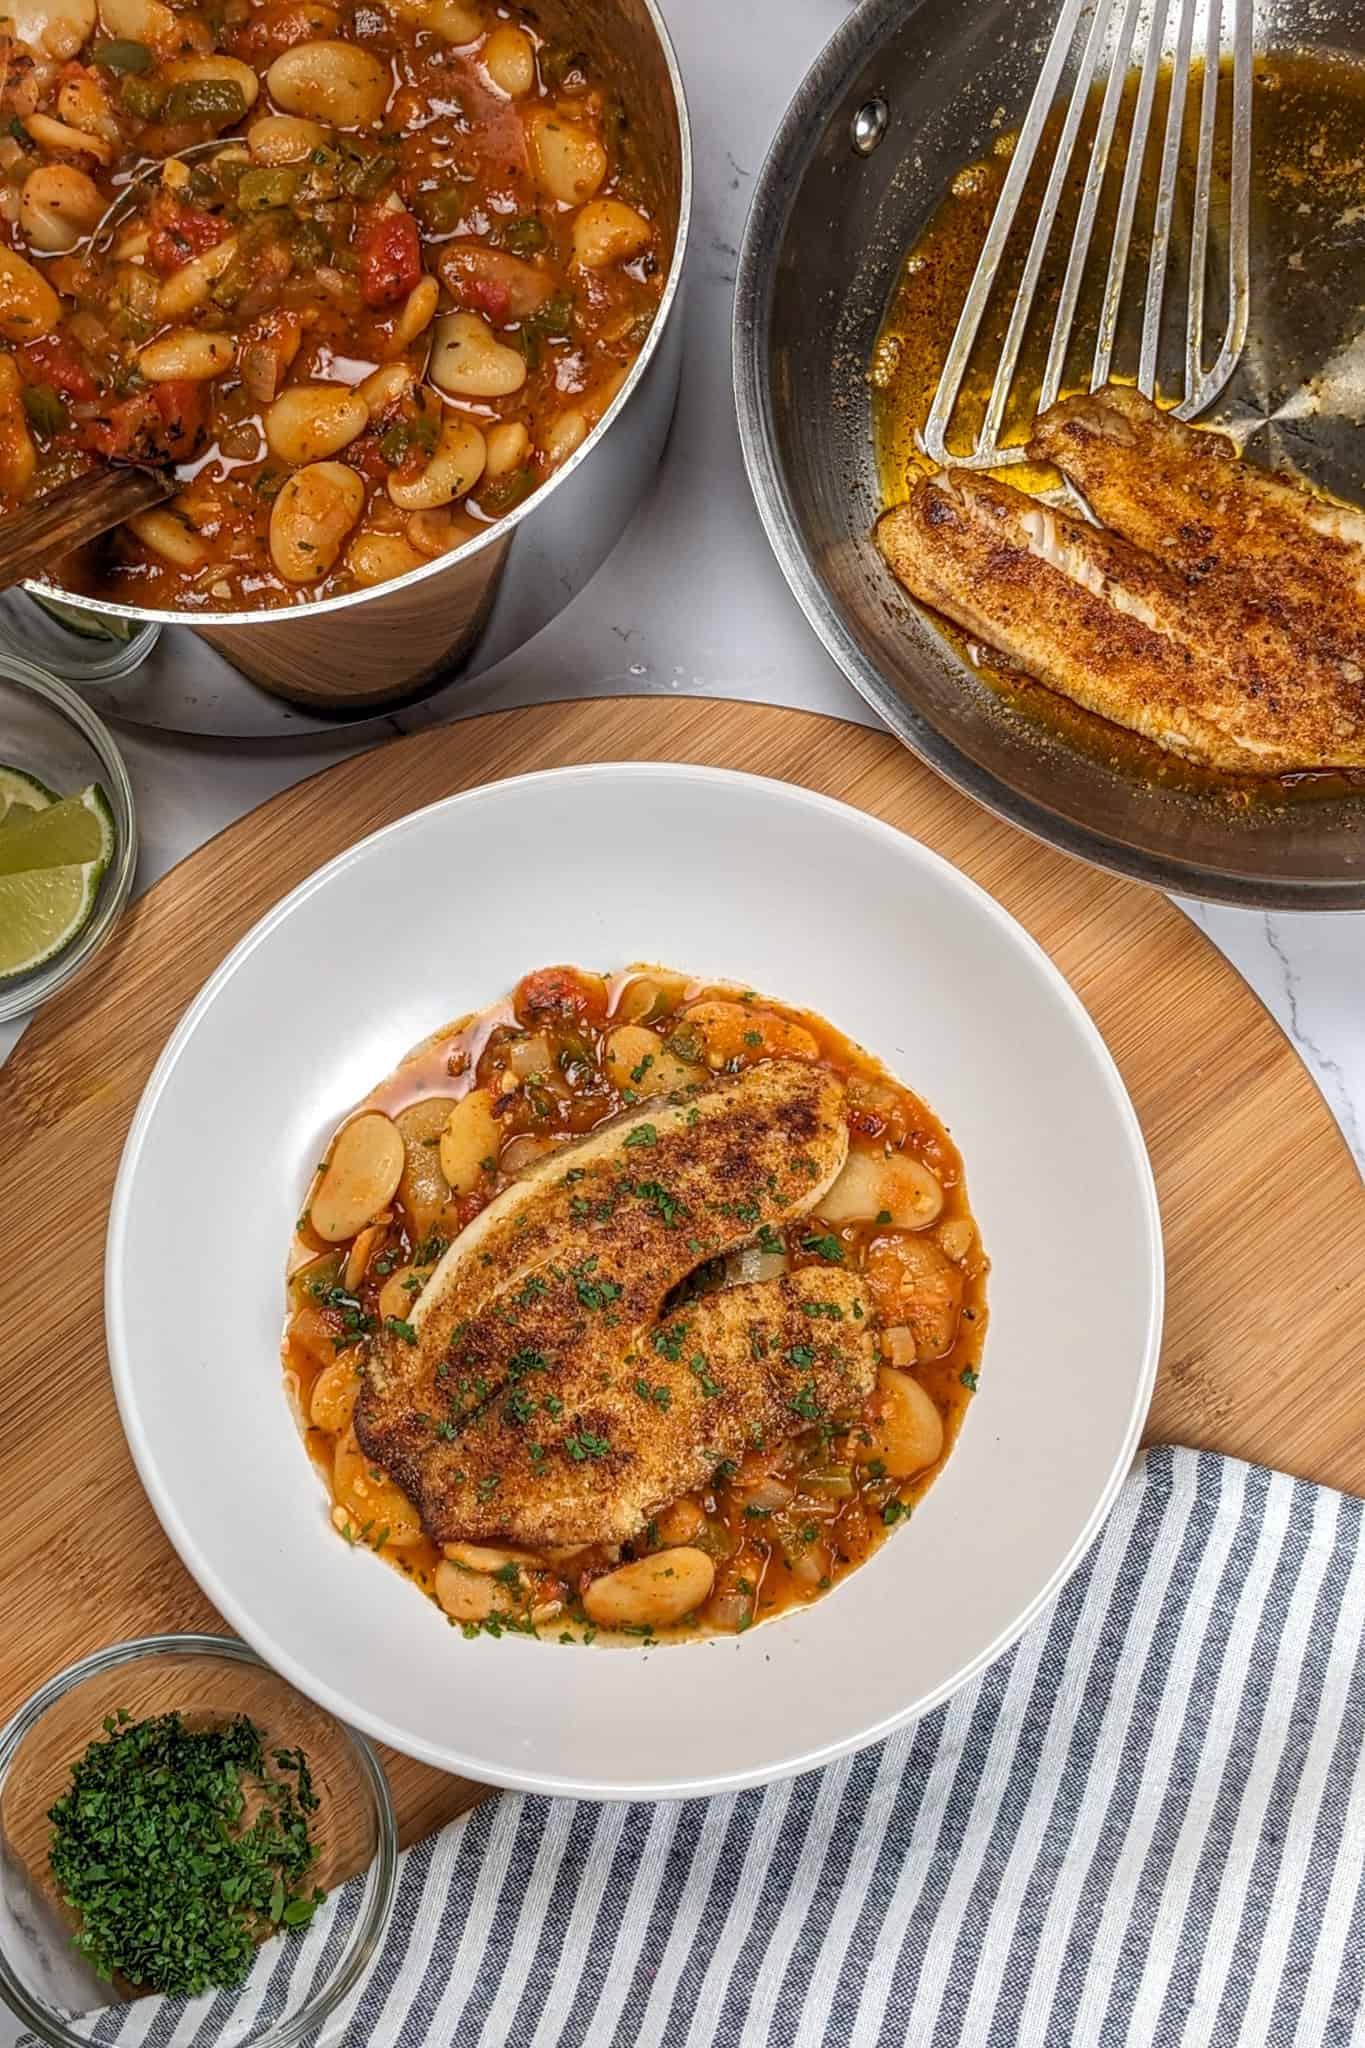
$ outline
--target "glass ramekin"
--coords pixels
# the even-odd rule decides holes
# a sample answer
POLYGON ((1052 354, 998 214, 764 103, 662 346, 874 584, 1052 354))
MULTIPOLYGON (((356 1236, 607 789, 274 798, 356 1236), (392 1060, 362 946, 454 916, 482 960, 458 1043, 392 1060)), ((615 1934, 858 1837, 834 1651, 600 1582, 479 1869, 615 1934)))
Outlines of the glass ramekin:
MULTIPOLYGON (((267 1746, 304 1749, 320 1804, 311 1827, 320 1852, 313 1880, 330 1895, 308 1928, 276 1937, 260 1951, 264 1957, 295 1943, 299 1950, 285 1986, 274 1970, 267 1997, 243 1996, 217 2038, 222 2048, 287 2048, 320 2033, 373 1957, 391 1913, 397 1882, 398 1834, 386 1777, 369 1742, 305 1698, 236 1639, 189 1634, 152 1637, 108 1647, 68 1668, 41 1688, 0 1733, 0 1994, 27 2028, 51 2048, 87 2048, 111 2005, 128 2004, 128 1995, 97 1977, 72 1946, 73 1919, 57 1895, 48 1867, 49 1809, 69 1786, 71 1767, 103 1732, 104 1719, 123 1710, 136 1719, 175 1710, 201 1727, 244 1712, 261 1727, 267 1746)), ((209 1993, 196 2000, 169 2000, 152 2027, 157 2040, 188 2038, 200 2014, 219 2016, 232 1993, 209 1993)))
POLYGON ((0 647, 0 761, 24 769, 61 796, 71 795, 93 781, 100 784, 108 800, 113 821, 114 848, 91 916, 72 941, 55 956, 30 972, 0 981, 0 1022, 28 1013, 63 987, 109 939, 130 893, 136 864, 138 841, 132 788, 123 760, 107 727, 73 689, 52 675, 0 647))

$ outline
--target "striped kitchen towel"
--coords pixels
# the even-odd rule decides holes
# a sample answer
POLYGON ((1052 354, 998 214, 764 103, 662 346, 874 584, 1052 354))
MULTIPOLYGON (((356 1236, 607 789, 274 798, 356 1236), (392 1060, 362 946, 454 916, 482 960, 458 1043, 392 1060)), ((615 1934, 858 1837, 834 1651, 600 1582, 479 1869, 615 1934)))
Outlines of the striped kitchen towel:
MULTIPOLYGON (((731 1797, 649 1807, 502 1795, 406 1855, 390 1936, 325 2039, 360 2048, 870 2048, 1282 2048, 1365 2043, 1365 1574, 1360 1501, 1212 1454, 1159 1448, 1139 1462, 1090 1557, 1014 1650, 935 1713, 876 1747, 815 1773, 731 1797)), ((122 2047, 253 2040, 338 1938, 353 1903, 343 1891, 302 1939, 266 1950, 239 2001, 203 2001, 191 2013, 151 2000, 91 2024, 90 2038, 122 2047)))

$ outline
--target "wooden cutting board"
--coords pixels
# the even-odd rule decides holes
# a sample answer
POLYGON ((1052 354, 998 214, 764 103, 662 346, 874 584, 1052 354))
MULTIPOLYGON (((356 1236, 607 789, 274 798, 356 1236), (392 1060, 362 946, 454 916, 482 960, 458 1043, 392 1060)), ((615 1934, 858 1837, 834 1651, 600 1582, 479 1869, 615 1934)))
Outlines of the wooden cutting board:
MULTIPOLYGON (((1160 1190, 1168 1260, 1167 1336, 1148 1436, 1222 1450, 1365 1494, 1365 1405, 1358 1393, 1365 1308, 1365 1191, 1332 1117, 1286 1038, 1220 954, 1160 895, 1070 862, 987 815, 929 773, 890 737, 830 719, 751 705, 651 699, 583 702, 489 716, 409 738, 343 763, 284 793, 191 855, 133 907, 106 953, 30 1025, 0 1078, 0 1445, 0 1610, 7 1618, 0 1682, 0 1720, 69 1660, 125 1636, 223 1626, 170 1548, 139 1486, 121 1434, 107 1375, 101 1307, 103 1245, 112 1180, 131 1116, 153 1062, 189 999, 249 925, 313 869, 375 828, 448 793, 534 768, 607 759, 674 759, 756 771, 835 795, 901 827, 951 859, 999 899, 1047 949, 1084 1000, 1120 1065, 1146 1133, 1160 1190)), ((475 1802, 484 1789, 387 1757, 407 1840, 475 1802)), ((1103 1332, 1096 1332, 1096 1371, 1104 1370, 1103 1332)))

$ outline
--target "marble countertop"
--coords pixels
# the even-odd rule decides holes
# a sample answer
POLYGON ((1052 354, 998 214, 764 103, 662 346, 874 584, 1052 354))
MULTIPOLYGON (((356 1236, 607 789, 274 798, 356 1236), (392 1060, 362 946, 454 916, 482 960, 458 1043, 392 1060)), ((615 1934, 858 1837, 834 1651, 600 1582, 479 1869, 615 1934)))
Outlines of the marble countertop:
MULTIPOLYGON (((737 244, 766 143, 806 67, 849 9, 843 0, 768 0, 739 9, 723 0, 664 0, 686 79, 696 137, 697 203, 687 300, 683 375, 677 417, 656 485, 625 539, 581 595, 530 644, 468 686, 392 722, 400 730, 445 717, 558 698, 643 691, 754 699, 877 722, 815 640, 782 580, 759 526, 741 464, 730 391, 729 324, 737 244)), ((1365 915, 1260 914, 1218 907, 1181 904, 1243 974, 1293 1038, 1360 1160, 1365 1165, 1365 915)), ((138 883, 143 888, 206 838, 280 789, 347 752, 354 743, 326 736, 264 748, 164 737, 126 727, 120 734, 139 802, 144 845, 138 883)))

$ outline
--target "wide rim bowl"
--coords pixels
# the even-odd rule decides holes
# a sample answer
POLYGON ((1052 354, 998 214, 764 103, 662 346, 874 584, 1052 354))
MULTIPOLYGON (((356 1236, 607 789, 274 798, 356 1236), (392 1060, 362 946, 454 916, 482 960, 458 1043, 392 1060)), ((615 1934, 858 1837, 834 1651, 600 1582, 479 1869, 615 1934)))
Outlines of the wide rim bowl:
POLYGON ((413 589, 471 561, 508 539, 525 520, 539 512, 556 489, 590 460, 642 382, 659 349, 680 290, 690 230, 694 179, 691 123, 680 63, 657 0, 638 0, 649 17, 663 57, 677 120, 681 174, 676 231, 669 271, 655 318, 625 381, 602 416, 577 450, 527 499, 504 515, 485 531, 429 563, 382 584, 300 604, 245 610, 187 612, 123 604, 91 597, 33 579, 22 586, 31 593, 56 596, 78 608, 140 621, 202 628, 237 627, 332 617, 396 591, 413 589))
POLYGON ((1160 1217, 1141 1131, 1114 1062, 1078 999, 1040 948, 989 895, 921 844, 869 815, 792 785, 695 766, 629 763, 549 771, 482 786, 410 814, 332 860, 270 911, 221 964, 179 1023, 148 1082, 129 1135, 113 1196, 106 1262, 106 1317, 114 1390, 138 1471, 169 1538, 216 1607, 293 1684, 374 1737, 440 1768, 524 1790, 602 1798, 667 1798, 728 1791, 830 1761, 925 1713, 1008 1648, 1079 1563, 1131 1465, 1156 1374, 1163 1298, 1160 1217), (743 1635, 650 1651, 463 1638, 387 1566, 338 1544, 278 1383, 284 1252, 318 1145, 352 1103, 430 1029, 505 990, 530 966, 566 959, 604 968, 643 958, 748 983, 825 1012, 919 1088, 955 1133, 993 1270, 982 1396, 916 1520, 822 1601, 743 1635), (411 964, 402 975, 355 975, 335 946, 382 911, 385 949, 411 964), (237 1285, 200 1304, 222 1262, 194 1219, 203 1202, 230 1219, 237 1285), (799 933, 774 911, 773 871, 801 873, 799 933), (224 1511, 244 1459, 262 1512, 246 1523, 224 1511), (451 874, 519 913, 468 925, 478 903, 449 889, 451 874), (214 1470, 189 1455, 207 1401, 220 1421, 214 1470), (886 1602, 920 1602, 913 1630, 885 1628, 886 1602), (619 856, 636 842, 650 855, 642 867, 619 856), (269 1054, 249 1050, 268 1019, 269 1054))
MULTIPOLYGON (((337 1716, 336 1729, 356 1765, 371 1801, 376 1843, 375 1858, 369 1867, 368 1896, 343 1944, 305 2004, 287 2018, 267 2023, 250 2037, 252 2048, 293 2048, 316 2034, 356 1985, 376 1951, 392 1911, 398 1880, 399 1836, 391 1792, 381 1763, 367 1739, 337 1716)), ((124 1667, 167 1659, 203 1659, 206 1664, 228 1662, 271 1672, 273 1668, 245 1643, 231 1637, 192 1632, 157 1635, 112 1644, 80 1659, 42 1684, 0 1731, 0 1787, 24 1741, 60 1701, 86 1681, 124 1667)), ((39 2003, 17 1978, 4 1950, 0 1947, 0 1998, 50 2048, 90 2048, 91 2031, 77 2032, 52 2009, 39 2003)))
MULTIPOLYGON (((820 283, 803 278, 804 302, 830 359, 823 401, 804 391, 799 417, 827 412, 840 454, 827 464, 826 490, 846 493, 867 512, 855 533, 807 531, 778 417, 794 377, 790 337, 775 341, 773 319, 787 234, 807 179, 824 181, 806 211, 808 224, 821 214, 841 162, 862 162, 849 139, 854 110, 888 86, 886 53, 895 36, 951 33, 971 51, 1032 51, 1041 16, 1031 0, 1027 20, 1015 21, 1005 0, 976 0, 977 30, 921 0, 860 0, 814 61, 782 117, 757 178, 738 258, 732 329, 733 387, 742 452, 756 508, 780 569, 820 643, 887 726, 925 762, 991 812, 1072 856, 1174 893, 1263 909, 1365 909, 1365 824, 1357 825, 1354 805, 1337 833, 1336 871, 1285 873, 1253 846, 1243 859, 1229 840, 1228 858, 1189 851, 1191 815, 1198 801, 1159 824, 1159 792, 1105 824, 1103 784, 1050 801, 1076 751, 1021 720, 1017 748, 1002 748, 989 708, 961 718, 955 733, 941 711, 945 695, 972 688, 987 703, 993 696, 877 563, 846 603, 831 587, 841 561, 865 548, 881 495, 861 454, 850 452, 866 354, 850 351, 849 332, 865 330, 872 291, 852 256, 845 272, 848 222, 824 221, 833 255, 820 283), (914 630, 915 645, 892 659, 873 654, 892 612, 914 630), (844 315, 856 300, 857 318, 844 326, 844 315)), ((925 153, 948 151, 944 178, 974 147, 961 137, 944 142, 944 109, 914 95, 902 89, 877 152, 919 165, 922 127, 925 153)), ((913 233, 900 225, 908 202, 894 173, 868 238, 884 271, 890 234, 896 266, 913 233)), ((996 84, 975 93, 990 108, 996 84)), ((1298 843, 1299 811, 1287 843, 1298 843)))
POLYGON ((125 764, 108 727, 69 684, 0 647, 0 692, 7 683, 37 699, 54 718, 65 724, 93 755, 101 770, 114 819, 115 847, 90 919, 73 942, 42 967, 13 981, 0 982, 0 1023, 29 1014, 67 985, 111 937, 132 889, 138 854, 138 830, 133 790, 125 764))

